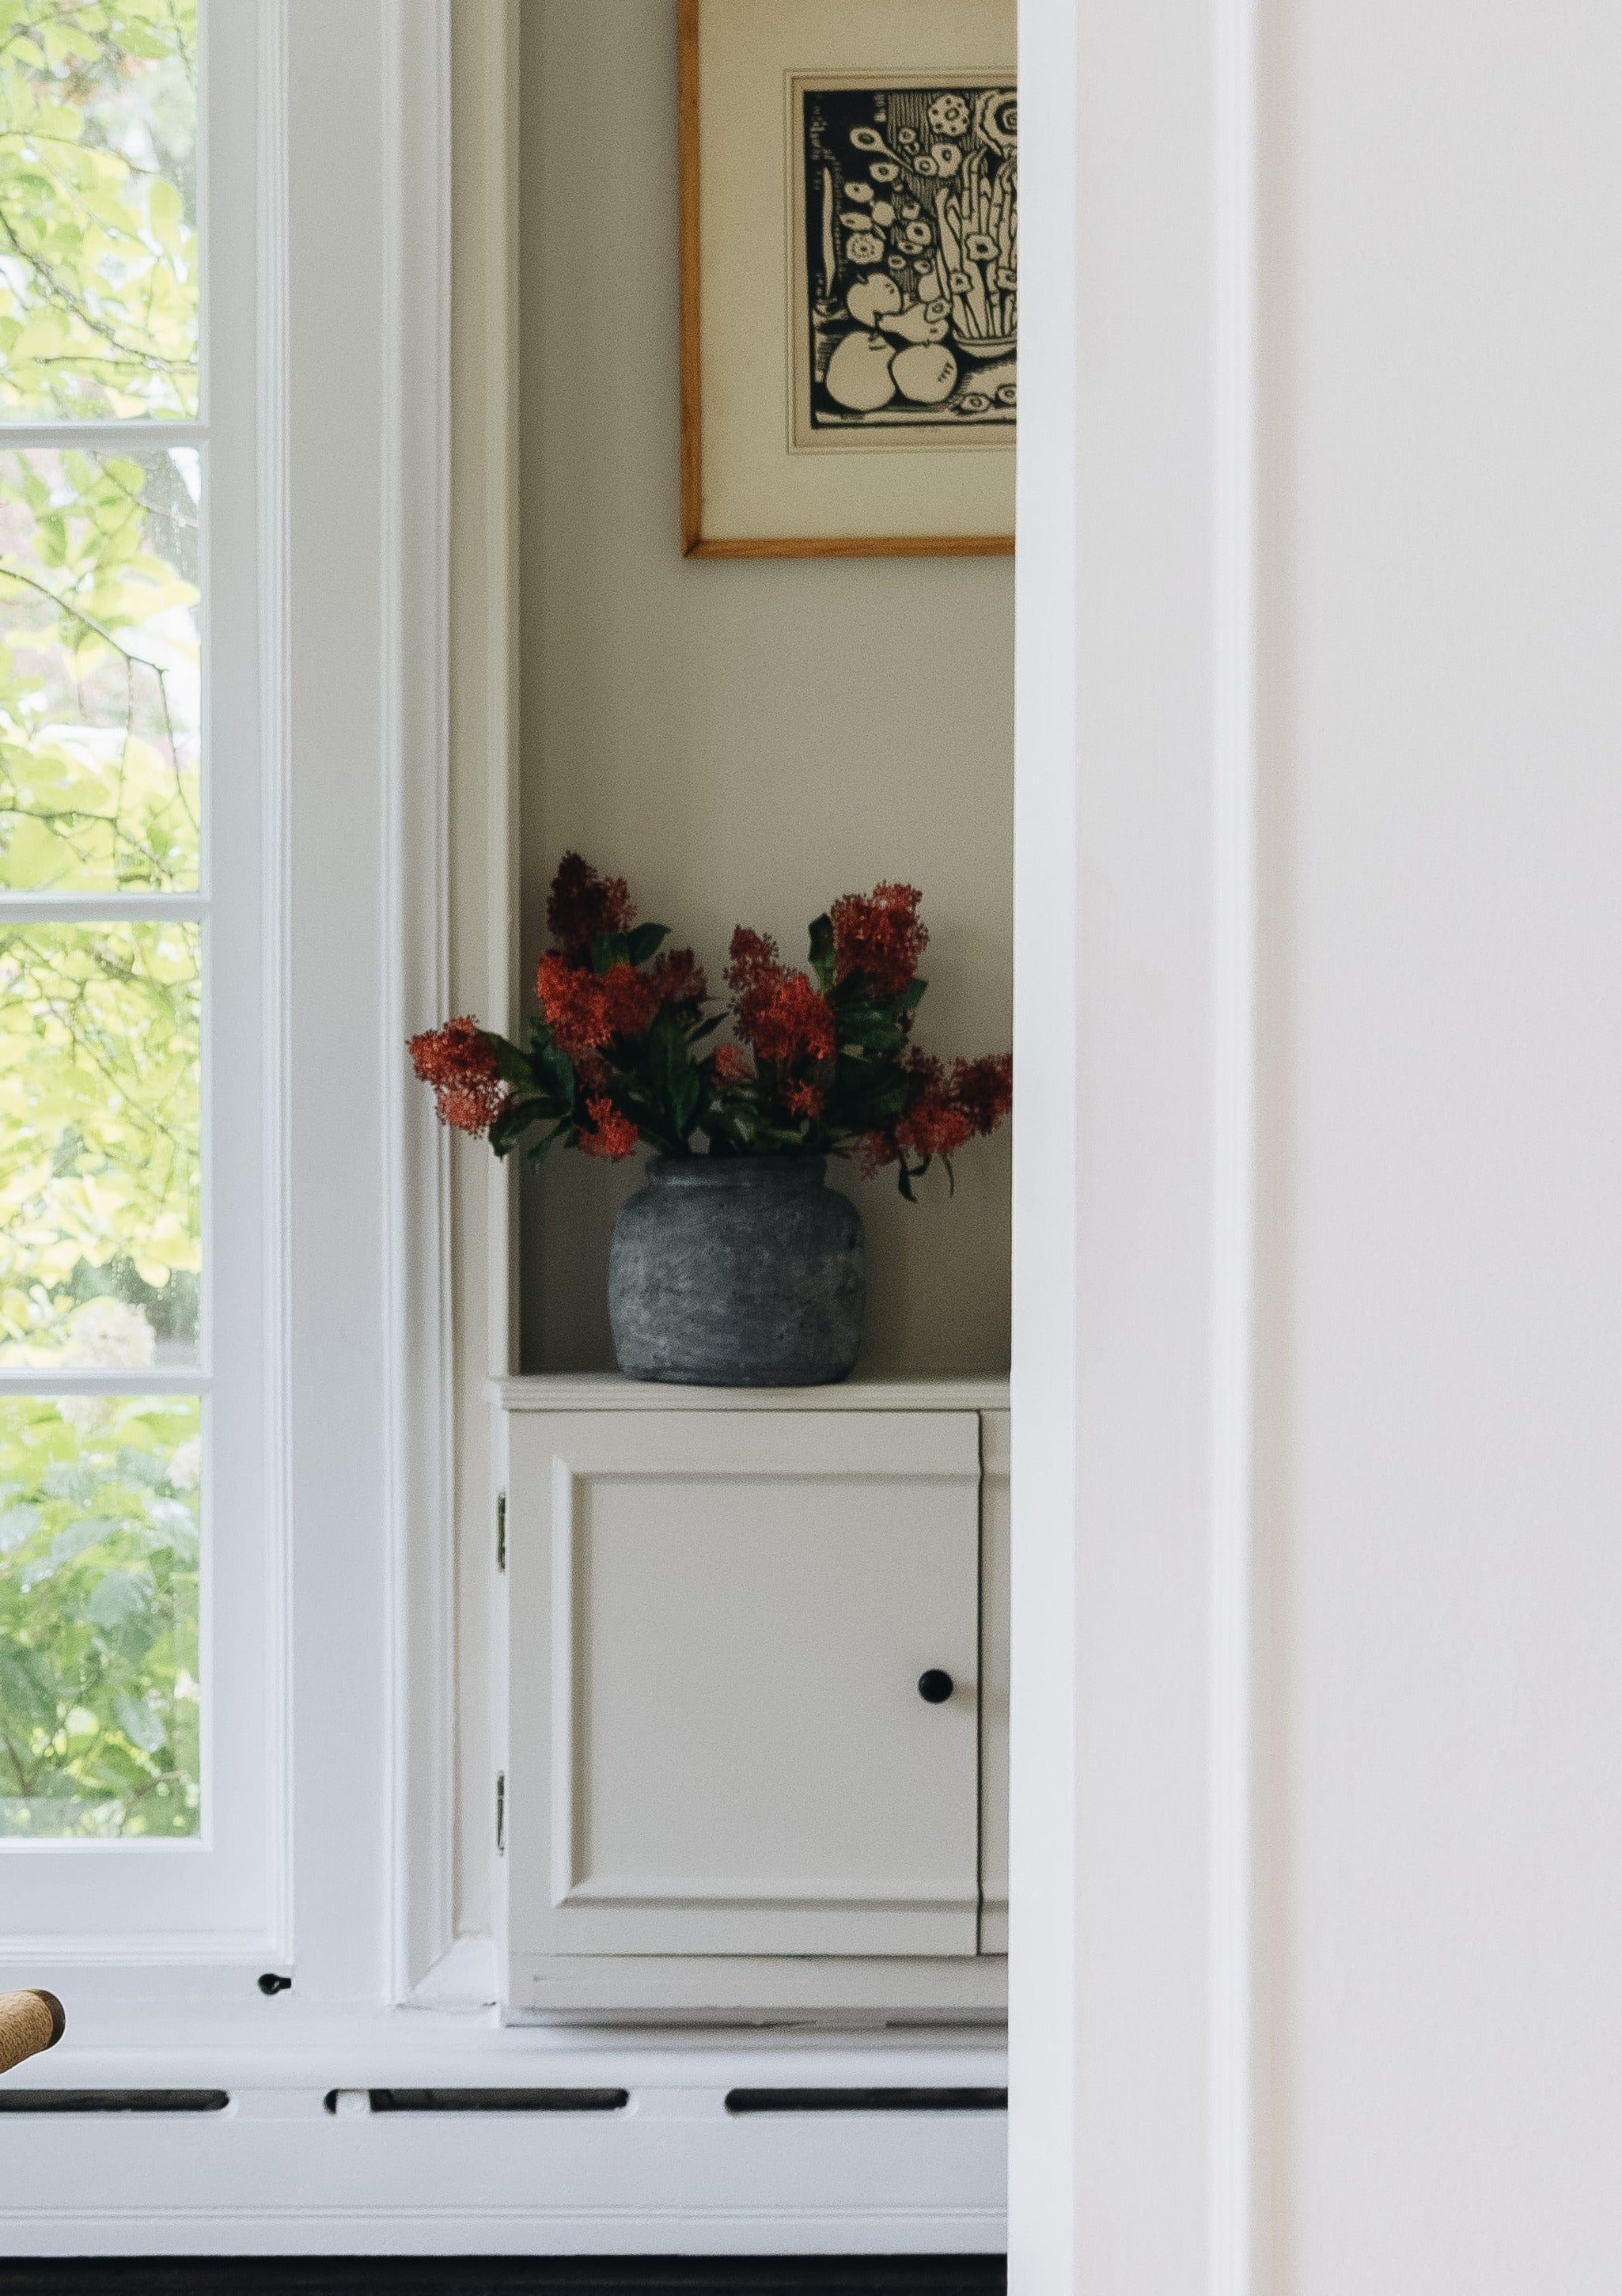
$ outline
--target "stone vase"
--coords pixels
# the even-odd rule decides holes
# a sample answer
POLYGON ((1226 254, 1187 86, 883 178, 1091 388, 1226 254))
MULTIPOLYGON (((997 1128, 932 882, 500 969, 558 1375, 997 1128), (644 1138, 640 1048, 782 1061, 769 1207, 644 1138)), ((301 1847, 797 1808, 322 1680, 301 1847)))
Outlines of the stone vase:
POLYGON ((864 1307, 863 1225, 855 1205, 826 1184, 826 1160, 812 1156, 714 1158, 651 1159, 643 1186, 622 1206, 615 1222, 610 1258, 609 1304, 616 1355, 622 1373, 637 1380, 733 1387, 825 1385, 847 1378, 856 1360, 864 1307))

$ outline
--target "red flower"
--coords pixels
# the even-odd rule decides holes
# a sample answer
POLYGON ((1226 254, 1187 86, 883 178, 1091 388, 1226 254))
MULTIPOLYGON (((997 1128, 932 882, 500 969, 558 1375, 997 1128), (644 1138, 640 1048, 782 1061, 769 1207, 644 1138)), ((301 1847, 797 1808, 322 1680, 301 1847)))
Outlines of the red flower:
POLYGON ((952 1087, 953 1101, 971 1120, 975 1134, 989 1135, 1011 1111, 1012 1101, 1012 1054, 1000 1054, 954 1063, 952 1087))
POLYGON ((587 1112, 591 1121, 591 1129, 579 1128, 577 1135, 578 1146, 587 1155, 609 1160, 621 1160, 634 1151, 641 1136, 635 1122, 615 1111, 608 1098, 593 1098, 587 1101, 587 1112))
POLYGON ((737 1029, 753 1047, 758 1058, 782 1066, 831 1059, 835 1049, 835 1021, 828 1003, 804 973, 780 972, 776 979, 750 989, 737 1005, 737 1029))
POLYGON ((990 1134, 1008 1113, 1012 1104, 1012 1057, 997 1054, 970 1062, 955 1061, 949 1073, 937 1058, 913 1051, 906 1055, 906 1065, 917 1086, 904 1114, 888 1129, 865 1136, 857 1149, 862 1168, 869 1177, 885 1166, 907 1158, 923 1160, 935 1156, 949 1157, 977 1135, 990 1134))
POLYGON ((537 972, 537 994, 555 1044, 568 1056, 578 1059, 610 1046, 617 1037, 639 1036, 650 1027, 660 1001, 654 983, 627 964, 615 964, 601 974, 571 964, 554 952, 542 958, 537 972))
POLYGON ((738 1031, 760 1059, 780 1065, 831 1059, 835 1049, 835 1023, 831 1007, 806 974, 786 970, 780 963, 775 941, 740 927, 733 936, 725 979, 733 990, 738 1031))
POLYGON ((726 1044, 717 1047, 713 1058, 712 1071, 715 1082, 723 1086, 742 1086, 753 1080, 754 1071, 739 1048, 735 1045, 726 1044))
POLYGON ((809 1081, 799 1081, 789 1085, 783 1094, 784 1103, 791 1113, 813 1120, 821 1115, 825 1103, 825 1094, 822 1087, 809 1081))
POLYGON ((973 1136, 975 1128, 972 1119, 952 1102, 949 1086, 930 1086, 894 1128, 898 1148, 916 1157, 950 1156, 973 1136))
POLYGON ((409 1040, 408 1049, 418 1078, 434 1087, 438 1115, 444 1123, 475 1136, 486 1136, 511 1096, 509 1086, 499 1077, 495 1049, 470 1016, 452 1020, 438 1030, 419 1034, 409 1040))
POLYGON ((679 1012, 695 1013, 705 1002, 709 993, 706 975, 692 949, 676 949, 662 954, 652 965, 649 977, 659 1004, 679 1012))
POLYGON ((777 944, 772 937, 762 935, 739 926, 732 937, 725 977, 736 999, 741 1000, 753 990, 782 977, 777 944))
POLYGON ((551 933, 568 956, 578 962, 589 957, 594 939, 600 933, 622 933, 629 930, 635 914, 625 879, 602 879, 577 851, 564 855, 553 879, 547 905, 547 922, 551 933))
POLYGON ((887 998, 899 995, 913 980, 930 936, 916 914, 922 897, 917 889, 896 883, 882 883, 868 897, 848 895, 834 902, 831 913, 834 939, 836 980, 842 982, 853 972, 861 971, 876 996, 887 998))

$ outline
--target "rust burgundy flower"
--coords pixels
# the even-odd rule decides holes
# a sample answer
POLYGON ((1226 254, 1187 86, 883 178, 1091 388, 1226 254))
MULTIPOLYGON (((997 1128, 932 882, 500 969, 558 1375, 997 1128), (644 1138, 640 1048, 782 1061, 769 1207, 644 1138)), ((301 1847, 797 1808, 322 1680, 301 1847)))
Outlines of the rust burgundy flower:
POLYGON ((487 1134, 510 1097, 509 1087, 501 1080, 496 1048, 470 1016, 451 1020, 438 1030, 421 1033, 409 1040, 408 1049, 418 1078, 434 1087, 438 1117, 447 1125, 479 1137, 487 1134))
POLYGON ((834 902, 830 914, 833 931, 836 980, 844 981, 856 972, 864 973, 876 996, 888 998, 900 994, 913 980, 930 937, 917 914, 922 897, 916 889, 897 883, 883 883, 868 897, 848 895, 834 902))
POLYGON ((560 863, 546 908, 553 945, 540 960, 536 982, 537 1013, 524 1049, 462 1017, 410 1041, 415 1072, 434 1088, 441 1119, 508 1153, 523 1140, 537 1160, 560 1143, 596 1159, 620 1160, 643 1145, 660 1157, 850 1157, 868 1174, 894 1166, 904 1195, 931 1165, 996 1128, 1012 1107, 1012 1062, 1006 1054, 945 1062, 912 1041, 925 985, 917 970, 929 943, 917 889, 896 881, 842 897, 810 926, 807 970, 785 966, 774 937, 741 925, 732 937, 725 970, 726 1010, 714 1009, 703 969, 692 948, 666 948, 667 928, 639 922, 625 879, 602 875, 576 852, 560 863), (711 1042, 730 1016, 735 1040, 711 1042))

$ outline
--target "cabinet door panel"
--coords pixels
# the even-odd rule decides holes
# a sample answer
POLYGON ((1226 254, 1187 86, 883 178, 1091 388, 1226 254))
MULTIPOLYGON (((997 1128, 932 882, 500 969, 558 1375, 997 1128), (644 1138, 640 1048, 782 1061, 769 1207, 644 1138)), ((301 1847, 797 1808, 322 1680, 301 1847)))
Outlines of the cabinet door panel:
POLYGON ((511 1421, 508 1503, 511 1716, 508 1751, 508 1936, 512 1949, 582 1953, 956 1955, 975 1951, 978 1890, 978 1422, 972 1414, 817 1412, 523 1415, 511 1421), (931 1668, 953 1677, 951 1697, 928 1704, 917 1682, 931 1668))

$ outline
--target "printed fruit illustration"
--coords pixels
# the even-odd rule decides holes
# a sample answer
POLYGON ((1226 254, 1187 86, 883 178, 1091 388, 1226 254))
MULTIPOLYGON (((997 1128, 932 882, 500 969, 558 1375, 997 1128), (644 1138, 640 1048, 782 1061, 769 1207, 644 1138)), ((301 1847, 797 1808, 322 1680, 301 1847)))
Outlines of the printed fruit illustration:
POLYGON ((848 290, 846 308, 861 326, 867 329, 874 328, 884 316, 900 312, 903 299, 897 283, 884 272, 879 272, 859 280, 848 290))
POLYGON ((950 330, 950 306, 944 298, 930 302, 913 304, 897 315, 882 320, 881 324, 888 333, 913 344, 931 344, 942 341, 950 330))
MULTIPOLYGON (((855 412, 872 412, 886 405, 894 395, 898 384, 891 373, 892 347, 882 333, 853 332, 845 337, 831 357, 824 380, 829 395, 840 406, 855 412)), ((895 363, 917 355, 916 349, 900 354, 895 363)), ((925 357, 938 357, 939 354, 925 348, 925 357)))
POLYGON ((921 341, 897 353, 890 365, 894 385, 907 399, 918 404, 936 406, 948 398, 958 378, 958 364, 952 352, 938 343, 921 341))

